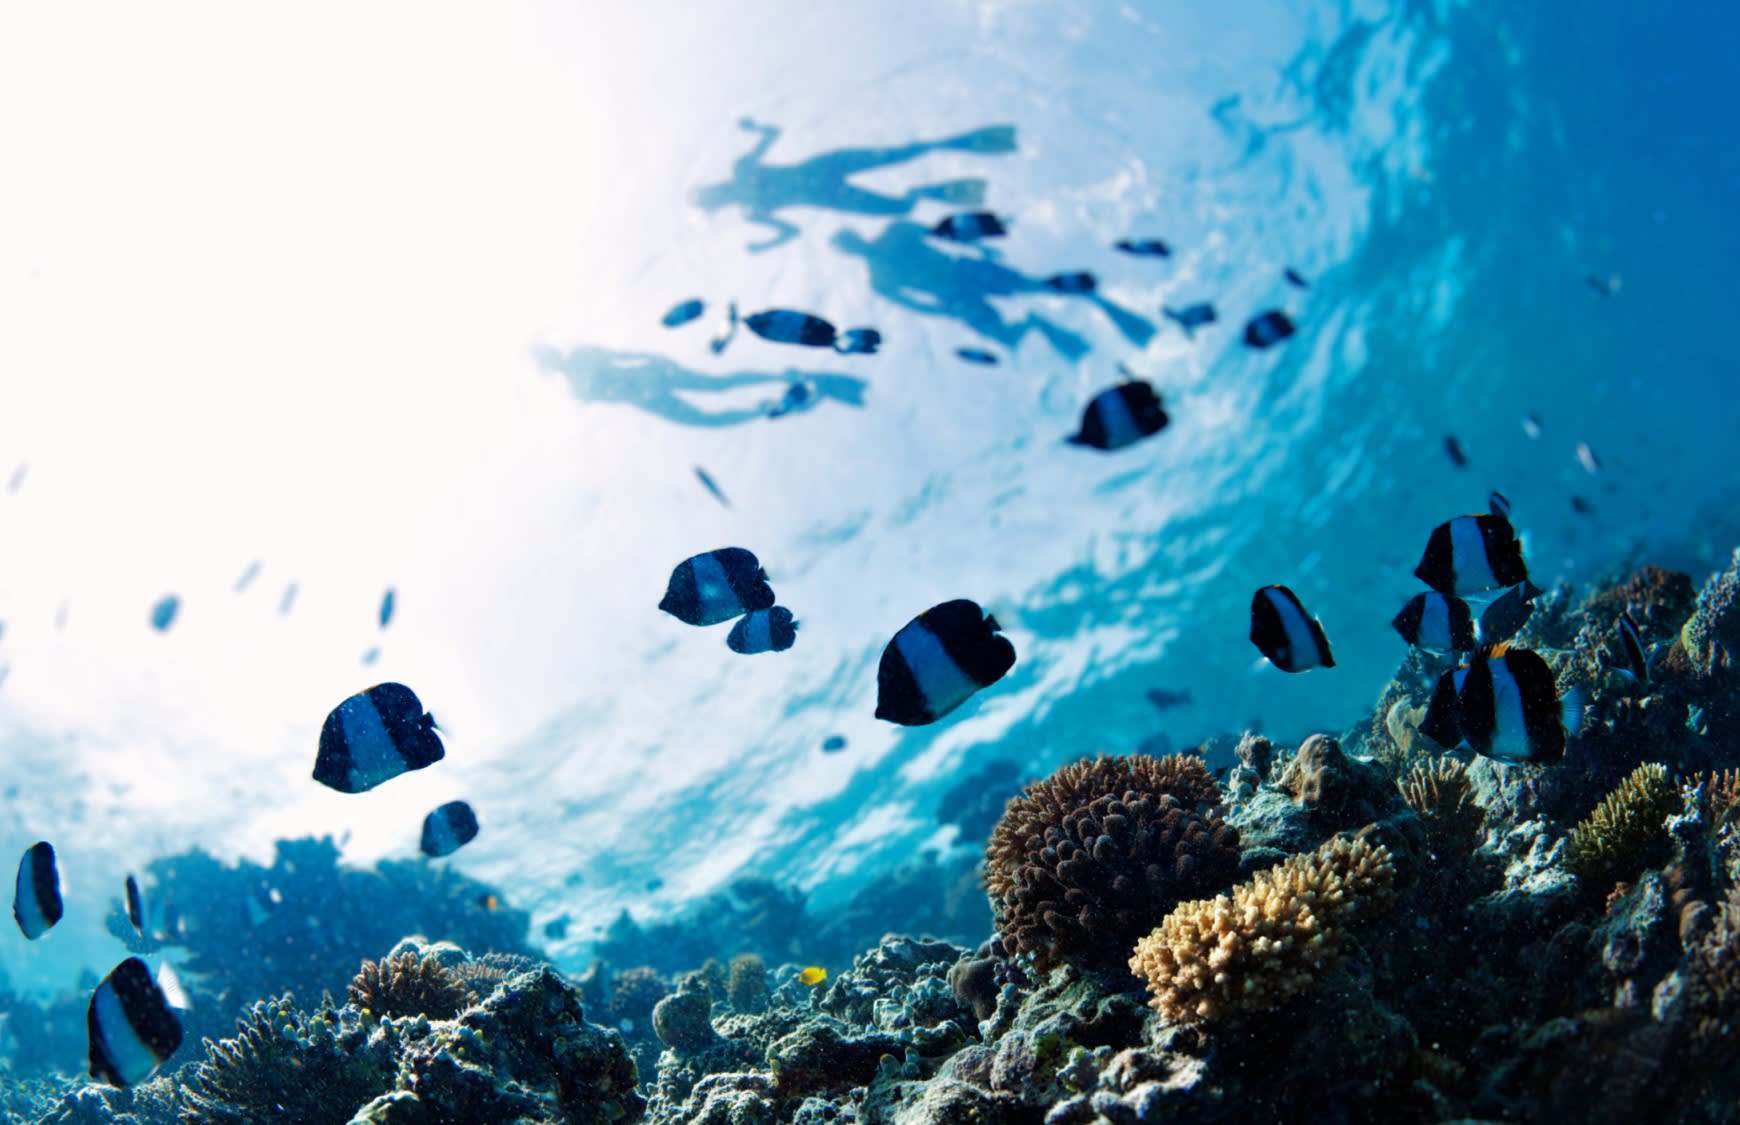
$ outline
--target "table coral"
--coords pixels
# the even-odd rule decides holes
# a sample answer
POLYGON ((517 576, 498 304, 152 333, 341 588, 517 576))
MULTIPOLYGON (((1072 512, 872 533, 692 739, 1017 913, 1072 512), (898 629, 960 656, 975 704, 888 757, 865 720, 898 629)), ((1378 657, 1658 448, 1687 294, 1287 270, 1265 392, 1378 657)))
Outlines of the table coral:
POLYGON ((1239 855, 1237 831, 1223 823, 1215 809, 1220 794, 1202 759, 1184 754, 1158 759, 1136 755, 1090 759, 1067 765, 1011 800, 992 834, 986 861, 986 882, 1003 941, 1011 954, 1029 954, 1041 969, 1069 959, 1116 965, 1136 937, 1154 926, 1177 901, 1213 891, 1235 877, 1239 855))
POLYGON ((1342 960, 1346 927, 1388 905, 1395 872, 1387 848, 1365 840, 1338 838, 1311 854, 1297 856, 1212 899, 1188 902, 1176 908, 1152 933, 1137 943, 1129 967, 1149 984, 1152 1005, 1169 1022, 1219 1021, 1233 1011, 1268 1010, 1310 989, 1342 960))

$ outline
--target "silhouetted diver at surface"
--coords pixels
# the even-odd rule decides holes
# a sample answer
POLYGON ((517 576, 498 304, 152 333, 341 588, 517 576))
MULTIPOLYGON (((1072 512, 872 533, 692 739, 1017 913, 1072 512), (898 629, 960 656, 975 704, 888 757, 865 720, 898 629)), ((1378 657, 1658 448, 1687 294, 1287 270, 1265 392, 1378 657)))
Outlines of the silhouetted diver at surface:
MULTIPOLYGON (((850 229, 839 231, 831 241, 838 250, 864 258, 868 267, 870 286, 881 296, 912 311, 954 318, 975 332, 1013 350, 1029 330, 1036 330, 1063 356, 1074 361, 1090 350, 1086 339, 1032 312, 1019 321, 1006 321, 990 299, 1025 294, 1058 295, 1045 278, 1030 277, 986 255, 965 254, 938 246, 923 225, 905 220, 895 220, 873 241, 850 229)), ((1143 347, 1156 332, 1153 323, 1109 301, 1095 292, 1074 295, 1098 305, 1132 344, 1143 347)))
POLYGON ((985 181, 974 177, 917 187, 895 197, 849 183, 850 176, 914 159, 933 151, 948 150, 994 155, 1016 151, 1016 133, 1013 125, 992 125, 943 140, 880 148, 839 149, 820 153, 794 165, 763 164, 763 159, 780 134, 780 128, 745 118, 739 123, 742 128, 762 135, 754 147, 734 162, 730 180, 697 188, 692 193, 693 203, 710 212, 732 205, 744 207, 749 221, 773 230, 771 239, 748 245, 752 253, 770 250, 799 235, 799 228, 776 214, 785 208, 805 206, 871 216, 900 216, 909 213, 920 199, 930 199, 966 208, 983 204, 985 181))
POLYGON ((863 404, 866 381, 850 375, 789 369, 781 373, 747 372, 716 375, 690 370, 662 356, 580 346, 566 351, 542 348, 534 354, 540 368, 564 376, 573 395, 582 401, 624 403, 683 425, 707 427, 730 426, 812 410, 829 400, 860 408, 863 404), (754 386, 766 386, 777 391, 780 397, 748 407, 709 410, 689 400, 686 395, 714 395, 754 386), (791 394, 792 387, 805 387, 802 395, 791 394))

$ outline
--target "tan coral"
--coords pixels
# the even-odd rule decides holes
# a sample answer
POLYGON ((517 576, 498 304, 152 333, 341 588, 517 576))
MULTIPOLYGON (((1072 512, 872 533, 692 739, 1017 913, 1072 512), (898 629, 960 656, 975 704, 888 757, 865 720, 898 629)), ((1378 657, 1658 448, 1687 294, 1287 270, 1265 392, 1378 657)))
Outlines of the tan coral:
POLYGON ((1475 799, 1473 786, 1462 763, 1453 758, 1442 757, 1429 764, 1417 765, 1404 777, 1399 786, 1405 803, 1426 823, 1428 833, 1439 847, 1469 852, 1478 844, 1486 813, 1475 799))
POLYGON ((476 1000, 476 995, 450 970, 432 958, 425 958, 414 952, 406 952, 379 962, 367 960, 349 987, 349 999, 354 1006, 377 1016, 399 1016, 422 1015, 435 1019, 450 1019, 476 1000))
POLYGON ((1217 1021, 1233 1011, 1258 1011, 1273 1008, 1313 987, 1318 979, 1340 964, 1347 926, 1386 907, 1392 898, 1394 870, 1388 849, 1367 840, 1337 837, 1313 853, 1296 856, 1213 899, 1188 902, 1176 907, 1152 933, 1138 942, 1129 963, 1131 970, 1149 983, 1152 1005, 1170 1022, 1217 1021))
POLYGON ((1660 763, 1644 763, 1631 773, 1571 832, 1566 851, 1566 862, 1578 875, 1599 890, 1624 877, 1634 875, 1661 858, 1667 844, 1665 821, 1682 807, 1680 793, 1669 780, 1667 767, 1660 763))

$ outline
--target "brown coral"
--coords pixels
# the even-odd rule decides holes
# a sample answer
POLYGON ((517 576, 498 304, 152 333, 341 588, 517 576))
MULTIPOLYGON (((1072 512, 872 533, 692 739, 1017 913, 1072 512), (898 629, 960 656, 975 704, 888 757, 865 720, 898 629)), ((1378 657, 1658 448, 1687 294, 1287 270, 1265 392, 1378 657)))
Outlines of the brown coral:
POLYGON ((1697 594, 1692 578, 1682 573, 1650 565, 1635 572, 1623 583, 1601 589, 1590 597, 1583 607, 1584 615, 1590 620, 1610 622, 1624 612, 1629 612, 1647 640, 1670 636, 1690 617, 1696 606, 1697 594))
POLYGON ((1310 810, 1313 823, 1322 830, 1331 832, 1356 828, 1382 818, 1396 808, 1396 791, 1386 771, 1376 763, 1358 760, 1346 754, 1336 739, 1318 733, 1307 738, 1276 776, 1276 785, 1310 810))
POLYGON ((1136 945, 1129 967, 1148 982, 1152 1006, 1171 1022, 1215 1021, 1234 1011, 1268 1010, 1308 990, 1341 961, 1347 926, 1389 905, 1395 872, 1387 848, 1371 841, 1338 837, 1313 853, 1296 856, 1213 899, 1183 903, 1136 945))
POLYGON ((1478 844, 1485 819, 1485 809, 1475 800, 1473 786, 1462 763, 1453 758, 1441 757, 1432 763, 1414 766, 1399 785, 1404 801, 1425 822, 1430 838, 1442 849, 1466 854, 1478 844))
POLYGON ((1115 964, 1126 957, 1130 942, 1153 927, 1178 900, 1213 892, 1233 880, 1239 859, 1238 834, 1212 810, 1220 795, 1201 758, 1182 754, 1162 759, 1139 755, 1085 760, 1065 766, 1010 801, 988 846, 986 880, 1005 947, 1013 954, 1031 954, 1040 969, 1068 959, 1115 964))
POLYGON ((312 1125, 343 1125, 358 1106, 391 1088, 395 1070, 386 1040, 371 1040, 363 1031, 341 1027, 339 1012, 327 1005, 309 1016, 296 1011, 289 995, 252 1005, 238 1022, 236 1035, 218 1042, 205 1040, 206 1055, 180 1089, 182 1125, 250 1125, 266 1121, 297 1122, 312 1125))
POLYGON ((1595 889, 1600 890, 1617 880, 1637 873, 1663 857, 1668 840, 1664 830, 1666 819, 1681 809, 1679 792, 1669 780, 1667 767, 1660 763, 1645 763, 1632 772, 1571 832, 1566 851, 1567 865, 1595 889))
POLYGON ((380 961, 366 961, 349 986, 349 1000, 358 1009, 383 1017, 423 1015, 433 1019, 450 1019, 476 1001, 476 995, 449 969, 432 958, 425 958, 412 951, 380 961))

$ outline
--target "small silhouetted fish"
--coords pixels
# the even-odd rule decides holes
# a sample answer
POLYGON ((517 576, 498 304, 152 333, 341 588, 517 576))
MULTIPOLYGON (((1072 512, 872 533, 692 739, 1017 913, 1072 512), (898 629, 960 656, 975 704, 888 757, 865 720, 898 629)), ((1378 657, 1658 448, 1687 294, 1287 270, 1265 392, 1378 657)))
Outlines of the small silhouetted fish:
POLYGON ((757 335, 772 342, 811 347, 834 347, 838 337, 837 329, 828 321, 812 314, 790 309, 772 309, 755 313, 743 318, 742 323, 757 335))
POLYGON ((1605 298, 1616 295, 1620 290, 1623 281, 1619 274, 1612 274, 1604 276, 1591 273, 1585 277, 1587 285, 1605 298))
POLYGON ((1508 519, 1489 513, 1457 517, 1434 528, 1414 574, 1430 587, 1442 593, 1459 596, 1512 586, 1527 580, 1528 574, 1520 544, 1508 519))
POLYGON ((407 771, 422 769, 442 759, 446 754, 432 714, 427 713, 413 691, 404 685, 390 682, 373 686, 346 699, 331 711, 322 725, 313 779, 341 792, 359 794, 407 771))
POLYGON ((1159 257, 1169 257, 1172 249, 1166 242, 1156 238, 1145 238, 1143 239, 1121 239, 1114 244, 1115 249, 1134 256, 1159 257))
POLYGON ((1477 653, 1469 665, 1442 674, 1418 730, 1446 749, 1464 744, 1482 755, 1509 762, 1555 763, 1563 758, 1567 733, 1574 733, 1580 725, 1582 706, 1580 693, 1572 692, 1561 700, 1552 668, 1533 651, 1500 645, 1488 652, 1477 653))
POLYGON ((1320 622, 1309 615, 1293 591, 1281 584, 1261 587, 1253 596, 1251 608, 1250 640, 1275 667, 1290 673, 1303 672, 1315 667, 1335 667, 1331 646, 1320 622))
POLYGON ((1495 490, 1489 493, 1488 508, 1490 514, 1508 520, 1511 510, 1511 504, 1507 497, 1501 492, 1495 490))
POLYGON ((237 580, 234 586, 234 592, 238 594, 246 591, 251 585, 261 572, 262 566, 261 562, 256 560, 247 567, 237 580))
POLYGON ((775 602, 775 595, 757 558, 751 551, 740 547, 725 547, 693 556, 678 564, 673 570, 659 609, 690 625, 705 626, 720 623, 757 610, 771 608, 775 602))
POLYGON ((870 328, 853 328, 842 333, 835 349, 842 354, 874 354, 879 351, 882 340, 882 336, 878 329, 870 328))
POLYGON ((1473 615, 1469 606, 1460 598, 1431 591, 1416 595, 1408 601, 1392 621, 1392 625, 1408 645, 1440 653, 1472 651, 1476 646, 1473 615))
POLYGON ((297 583, 291 582, 286 587, 280 599, 279 610, 280 615, 287 615, 291 610, 295 602, 299 588, 297 583))
POLYGON ((991 352, 980 349, 968 347, 963 347, 955 349, 955 354, 964 361, 985 366, 993 366, 999 363, 998 357, 991 352))
POLYGON ((699 481, 724 507, 731 508, 730 502, 712 476, 702 467, 697 465, 693 467, 694 474, 699 481))
POLYGON ((1309 282, 1297 271, 1290 267, 1284 270, 1284 278, 1288 283, 1300 288, 1309 288, 1309 282))
POLYGON ((1098 393, 1086 406, 1078 432, 1068 437, 1067 442, 1107 451, 1120 449, 1160 432, 1170 422, 1159 397, 1150 383, 1140 380, 1131 380, 1098 393))
POLYGON ((28 463, 21 463, 16 467, 9 480, 8 491, 14 493, 18 491, 28 474, 28 463))
POLYGON ((655 877, 646 881, 645 888, 647 892, 655 892, 662 888, 664 884, 662 878, 655 877))
POLYGON ((433 858, 443 857, 453 853, 476 837, 480 831, 473 808, 464 800, 456 800, 444 804, 429 813, 423 823, 419 848, 424 854, 433 858))
POLYGON ((776 605, 766 609, 755 610, 745 615, 734 624, 727 638, 728 648, 740 654, 754 654, 785 651, 794 645, 798 624, 788 608, 776 605))
POLYGON ((1586 516, 1594 514, 1594 509, 1591 503, 1586 499, 1577 495, 1570 496, 1570 505, 1575 513, 1586 516))
POLYGON ((1188 337, 1192 337, 1196 329, 1216 322, 1218 318, 1215 308, 1210 302, 1199 302, 1176 309, 1169 307, 1163 307, 1162 312, 1164 316, 1179 324, 1188 337))
POLYGON ((1013 644, 1001 634, 998 622, 971 599, 955 599, 932 607, 902 627, 885 647, 878 669, 878 698, 875 717, 902 725, 915 726, 933 723, 950 713, 981 689, 994 684, 1006 674, 1017 660, 1013 644))
POLYGON ((980 211, 956 213, 947 217, 931 228, 931 233, 945 239, 961 242, 972 242, 987 238, 1007 235, 1007 221, 992 213, 980 211))
POLYGON ((779 418, 804 406, 814 397, 815 392, 808 382, 799 381, 788 384, 787 388, 779 402, 771 405, 767 408, 767 418, 772 419, 779 418))
POLYGON ((381 628, 387 627, 392 619, 395 611, 396 596, 394 588, 388 587, 384 593, 379 607, 378 616, 379 624, 381 628))
POLYGON ((1049 288, 1060 293, 1069 294, 1080 294, 1093 293, 1097 288, 1097 279, 1092 273, 1081 271, 1056 274, 1046 278, 1043 283, 1049 288))
POLYGON ((1150 688, 1145 693, 1145 697, 1157 709, 1163 711, 1191 704, 1191 696, 1189 690, 1173 690, 1158 688, 1150 688))
POLYGON ((145 909, 141 891, 135 877, 129 873, 125 883, 126 915, 134 930, 142 936, 146 936, 146 924, 145 909))
POLYGON ((165 992, 140 958, 132 957, 122 962, 97 986, 87 1009, 87 1022, 90 1075, 122 1089, 144 1081, 181 1046, 183 1030, 165 992))
POLYGON ((698 297, 675 304, 663 317, 661 323, 668 328, 676 328, 698 319, 705 311, 705 302, 698 297))
POLYGON ((1591 475, 1598 475, 1601 469, 1601 464, 1591 446, 1586 443, 1578 443, 1575 453, 1578 461, 1585 471, 1591 475))
POLYGON ((28 940, 35 940, 56 924, 63 916, 64 910, 55 851, 51 844, 43 840, 28 848, 21 857, 16 879, 13 913, 20 930, 28 940))
POLYGON ((1270 310, 1260 314, 1248 322, 1244 330, 1243 339, 1248 346, 1260 349, 1267 348, 1292 336, 1296 330, 1294 323, 1284 311, 1270 310))
POLYGON ((821 745, 821 750, 825 753, 835 753, 846 750, 848 743, 844 735, 831 735, 824 739, 821 745))
POLYGON ((153 628, 160 632, 166 632, 172 625, 178 613, 180 602, 178 595, 170 594, 163 597, 155 604, 151 612, 150 621, 153 628))
POLYGON ((1538 415, 1531 413, 1524 416, 1521 423, 1525 435, 1532 440, 1538 439, 1542 431, 1542 425, 1538 415))
POLYGON ((361 663, 365 666, 370 666, 377 662, 381 654, 381 648, 378 646, 372 646, 363 653, 361 659, 361 663))
POLYGON ((1468 463, 1466 455, 1458 439, 1453 435, 1446 435, 1444 442, 1444 447, 1446 454, 1454 466, 1458 468, 1465 468, 1468 463))
POLYGON ((1620 651, 1624 664, 1617 670, 1622 677, 1633 683, 1647 683, 1650 675, 1650 660, 1635 622, 1626 609, 1615 622, 1620 640, 1620 651))
POLYGON ((561 940, 566 938, 571 922, 570 917, 565 914, 547 922, 543 928, 544 937, 555 940, 561 940))
POLYGON ((1533 600, 1542 593, 1539 588, 1526 580, 1510 588, 1487 604, 1478 617, 1475 628, 1478 645, 1489 646, 1507 641, 1519 633, 1531 616, 1533 600))

